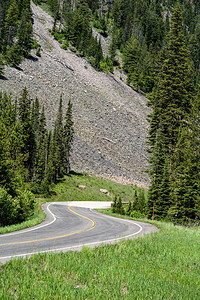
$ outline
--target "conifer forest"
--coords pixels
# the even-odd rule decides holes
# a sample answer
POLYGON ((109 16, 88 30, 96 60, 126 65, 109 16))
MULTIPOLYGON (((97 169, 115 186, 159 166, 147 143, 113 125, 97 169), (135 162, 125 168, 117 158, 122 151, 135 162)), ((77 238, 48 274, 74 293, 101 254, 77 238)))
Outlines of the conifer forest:
MULTIPOLYGON (((35 4, 46 8, 55 21, 49 31, 65 50, 69 50, 86 59, 97 72, 114 73, 116 69, 126 74, 126 83, 137 92, 146 96, 152 113, 148 115, 149 129, 147 138, 150 182, 147 201, 142 197, 143 205, 133 205, 134 209, 151 219, 174 221, 184 224, 190 221, 199 223, 200 217, 200 1, 195 0, 42 0, 33 0, 35 4), (99 35, 110 40, 108 55, 104 55, 99 35)), ((40 106, 39 98, 31 99, 25 86, 18 98, 3 92, 0 86, 0 226, 21 222, 31 215, 34 205, 34 194, 49 194, 51 185, 70 172, 70 154, 72 150, 74 133, 72 103, 68 102, 67 112, 63 110, 61 93, 55 124, 52 129, 47 128, 44 107, 40 106)), ((31 0, 0 0, 0 82, 6 65, 18 69, 22 61, 31 58, 31 51, 35 50, 37 56, 42 56, 42 49, 34 37, 31 0)), ((138 201, 136 194, 133 200, 138 201)), ((131 202, 128 209, 131 211, 131 202)))

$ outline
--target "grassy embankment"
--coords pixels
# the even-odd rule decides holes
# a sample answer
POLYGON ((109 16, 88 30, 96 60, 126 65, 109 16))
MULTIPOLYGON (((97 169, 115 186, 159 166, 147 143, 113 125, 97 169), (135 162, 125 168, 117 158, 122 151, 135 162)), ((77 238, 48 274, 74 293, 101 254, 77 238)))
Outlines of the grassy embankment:
POLYGON ((32 258, 11 260, 4 265, 0 266, 0 299, 79 299, 142 299, 177 299, 196 300, 200 299, 200 236, 199 228, 184 228, 165 223, 155 222, 156 226, 160 227, 160 231, 135 240, 123 241, 118 244, 107 246, 101 246, 95 249, 85 248, 80 252, 71 252, 56 254, 52 253, 35 255, 32 258))
POLYGON ((66 177, 57 184, 53 189, 54 193, 51 197, 47 198, 43 198, 41 194, 40 203, 39 220, 38 217, 38 203, 36 204, 34 214, 29 220, 20 224, 9 226, 4 227, 0 227, 0 234, 6 233, 22 229, 36 225, 40 223, 45 219, 45 215, 41 208, 41 205, 46 202, 55 201, 112 201, 112 194, 117 194, 121 195, 124 201, 128 201, 133 198, 133 194, 136 187, 131 186, 127 186, 120 184, 101 178, 93 176, 89 176, 85 174, 72 174, 66 177), (110 197, 100 192, 100 189, 107 189, 111 195, 110 197), (83 185, 87 188, 81 189, 77 186, 83 185))
MULTIPOLYGON (((125 241, 109 246, 103 246, 93 249, 85 248, 80 252, 71 252, 56 254, 52 253, 35 255, 31 258, 11 260, 4 265, 0 266, 0 299, 95 299, 178 299, 200 299, 200 233, 199 228, 184 228, 161 222, 153 222, 160 228, 159 232, 133 240, 125 241)), ((72 175, 68 180, 60 182, 54 189, 58 194, 57 201, 86 200, 110 200, 111 198, 99 192, 99 188, 104 188, 115 194, 121 194, 125 201, 133 197, 134 187, 121 185, 96 177, 72 175), (78 185, 86 185, 85 189, 81 190, 78 185)), ((56 201, 56 195, 43 201, 56 201)))

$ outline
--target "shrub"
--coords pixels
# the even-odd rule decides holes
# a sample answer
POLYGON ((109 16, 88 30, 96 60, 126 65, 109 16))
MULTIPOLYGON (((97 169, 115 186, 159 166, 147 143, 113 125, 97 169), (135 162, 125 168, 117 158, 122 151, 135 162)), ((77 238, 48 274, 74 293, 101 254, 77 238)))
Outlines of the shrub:
POLYGON ((18 191, 18 195, 14 198, 10 195, 9 195, 7 191, 2 188, 0 188, 0 226, 4 226, 13 224, 24 221, 25 220, 30 216, 33 214, 34 207, 35 203, 35 199, 33 194, 29 191, 25 190, 24 192, 18 191))
POLYGON ((16 211, 18 207, 18 202, 17 204, 15 200, 14 202, 12 196, 7 193, 7 191, 2 188, 0 188, 0 226, 2 226, 9 225, 14 223, 16 218, 16 211))
POLYGON ((39 47, 36 51, 36 56, 41 57, 41 48, 39 47))
POLYGON ((133 210, 130 215, 130 217, 135 218, 145 218, 145 214, 142 213, 138 211, 133 210))
POLYGON ((66 39, 62 45, 62 48, 65 50, 67 50, 69 46, 68 40, 67 42, 66 39))
POLYGON ((32 49, 37 49, 38 47, 42 47, 41 46, 34 38, 32 44, 32 49))
POLYGON ((21 222, 25 220, 33 214, 34 207, 35 203, 35 199, 34 196, 30 191, 26 190, 24 192, 18 191, 18 194, 16 198, 15 199, 16 203, 18 203, 17 221, 17 222, 21 222))

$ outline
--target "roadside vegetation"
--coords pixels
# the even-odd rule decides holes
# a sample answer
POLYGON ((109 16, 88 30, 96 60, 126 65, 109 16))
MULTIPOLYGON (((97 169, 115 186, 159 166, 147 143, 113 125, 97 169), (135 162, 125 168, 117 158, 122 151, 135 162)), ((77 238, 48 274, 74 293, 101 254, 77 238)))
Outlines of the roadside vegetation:
POLYGON ((38 215, 38 204, 35 205, 35 206, 33 215, 31 216, 25 221, 21 223, 16 224, 8 226, 0 227, 0 234, 3 234, 11 232, 20 230, 34 226, 41 223, 41 222, 45 220, 46 216, 46 215, 42 209, 40 205, 39 214, 39 218, 38 215))
POLYGON ((102 246, 92 249, 84 247, 81 252, 70 252, 57 254, 53 253, 35 255, 30 258, 10 260, 7 264, 0 266, 1 279, 0 282, 0 299, 7 299, 90 299, 175 299, 179 300, 184 299, 199 299, 200 295, 200 284, 199 227, 187 228, 173 225, 173 224, 156 221, 154 223, 161 231, 133 240, 123 241, 117 244, 108 246, 102 246))
POLYGON ((57 184, 53 186, 50 194, 45 196, 44 198, 44 194, 37 194, 35 204, 34 214, 29 217, 27 221, 18 224, 2 227, 0 227, 0 234, 14 231, 33 226, 41 222, 45 219, 45 215, 41 208, 42 204, 47 202, 62 201, 113 201, 115 195, 120 196, 124 202, 128 203, 128 201, 134 199, 135 191, 142 192, 143 190, 146 195, 147 191, 141 188, 134 186, 121 184, 102 178, 85 174, 81 174, 72 172, 70 174, 59 180, 57 184), (38 220, 38 202, 40 198, 39 218, 38 220), (100 189, 107 190, 108 194, 105 194, 100 191, 100 189))

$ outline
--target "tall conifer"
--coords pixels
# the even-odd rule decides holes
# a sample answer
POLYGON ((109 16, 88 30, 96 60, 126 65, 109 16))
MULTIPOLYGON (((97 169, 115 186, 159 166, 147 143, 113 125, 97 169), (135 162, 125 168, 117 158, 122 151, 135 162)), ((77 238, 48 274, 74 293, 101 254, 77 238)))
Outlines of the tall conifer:
POLYGON ((149 196, 149 211, 152 216, 153 206, 155 203, 155 211, 159 217, 163 217, 167 216, 169 209, 174 205, 175 199, 175 192, 173 188, 173 174, 177 172, 176 164, 174 162, 174 154, 178 146, 178 142, 180 129, 188 126, 188 122, 191 112, 194 90, 192 82, 192 66, 190 62, 189 53, 185 43, 182 24, 182 16, 180 4, 176 3, 171 21, 171 28, 169 34, 169 40, 167 46, 163 49, 161 69, 157 89, 152 102, 153 112, 150 119, 149 144, 151 147, 150 168, 149 172, 151 179, 151 184, 149 196))
POLYGON ((74 134, 73 122, 72 117, 72 104, 70 100, 69 99, 68 106, 65 118, 65 122, 63 132, 64 150, 65 154, 64 163, 65 172, 68 174, 70 170, 70 162, 69 160, 73 142, 74 134))
POLYGON ((53 135, 53 149, 55 146, 54 158, 55 170, 55 174, 54 181, 56 181, 59 176, 60 178, 63 174, 64 156, 63 137, 63 114, 62 99, 62 95, 61 93, 60 98, 59 107, 56 121, 55 122, 54 130, 53 135))

